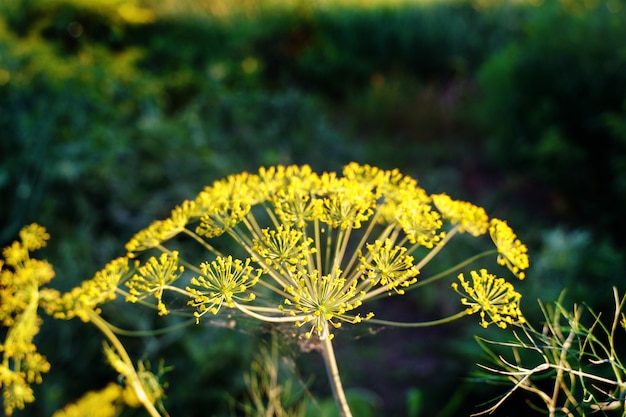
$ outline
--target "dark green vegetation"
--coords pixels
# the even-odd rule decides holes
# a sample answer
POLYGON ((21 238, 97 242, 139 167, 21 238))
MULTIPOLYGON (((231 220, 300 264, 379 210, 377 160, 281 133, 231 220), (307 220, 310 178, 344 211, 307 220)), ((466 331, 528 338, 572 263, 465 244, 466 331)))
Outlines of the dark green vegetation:
MULTIPOLYGON (((536 310, 535 299, 554 300, 565 286, 571 300, 609 309, 612 284, 624 290, 626 181, 626 3, 569 1, 567 8, 555 2, 535 7, 503 5, 480 9, 467 2, 422 6, 317 9, 304 7, 260 9, 257 14, 219 19, 207 13, 156 15, 157 19, 140 23, 122 19, 117 7, 68 1, 6 0, 0 6, 0 246, 8 245, 22 225, 35 221, 47 227, 53 238, 45 253, 57 270, 56 286, 65 289, 89 277, 112 257, 123 255, 123 245, 135 231, 168 214, 172 207, 221 176, 270 164, 309 164, 318 170, 338 170, 352 159, 414 175, 429 192, 442 192, 483 205, 490 215, 505 218, 530 249, 531 267, 524 283, 516 283, 531 314, 536 310)), ((477 404, 502 392, 464 381, 481 357, 471 337, 480 328, 470 320, 431 331, 384 330, 375 335, 344 331, 337 346, 345 386, 374 407, 370 415, 467 416, 477 404)), ((183 334, 134 342, 155 364, 161 356, 172 366, 166 405, 172 416, 229 415, 228 395, 240 399, 244 393, 242 376, 260 336, 255 328, 227 329, 200 326, 183 334)), ((49 323, 40 337, 40 351, 50 357, 54 369, 37 393, 40 401, 19 415, 46 415, 83 392, 115 377, 103 362, 100 336, 76 322, 49 323)), ((435 293, 401 298, 386 318, 405 317, 409 312, 435 318, 460 307, 435 293)), ((119 319, 120 325, 161 326, 146 312, 132 311, 137 320, 119 319)), ((303 380, 321 364, 315 353, 301 353, 303 380)), ((317 374, 311 388, 320 399, 329 396, 323 373, 317 374)))

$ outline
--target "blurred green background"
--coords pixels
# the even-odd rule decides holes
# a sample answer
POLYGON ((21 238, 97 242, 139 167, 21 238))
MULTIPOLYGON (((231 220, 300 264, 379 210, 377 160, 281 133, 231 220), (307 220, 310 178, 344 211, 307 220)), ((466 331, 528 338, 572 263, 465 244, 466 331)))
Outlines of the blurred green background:
MULTIPOLYGON (((26 223, 37 222, 47 227, 53 240, 43 253, 57 269, 56 288, 67 289, 90 277, 110 259, 124 254, 123 243, 154 219, 166 217, 173 206, 225 175, 273 164, 309 164, 316 170, 339 170, 351 160, 396 169, 415 177, 429 193, 441 192, 485 206, 489 215, 506 219, 530 250, 531 267, 524 282, 516 284, 530 320, 539 319, 536 300, 553 301, 565 287, 568 302, 584 302, 598 311, 612 309, 611 286, 625 292, 626 168, 626 3, 622 0, 451 0, 447 1, 287 0, 1 0, 0 11, 0 246, 6 246, 26 223)), ((447 417, 469 415, 479 404, 505 391, 469 378, 483 358, 471 335, 493 335, 470 319, 433 330, 349 329, 337 336, 338 361, 346 387, 361 416, 447 417)), ((166 406, 172 416, 228 416, 240 413, 230 404, 246 397, 243 375, 260 343, 266 343, 269 331, 247 324, 234 327, 219 321, 180 333, 128 342, 138 356, 172 365, 166 406)), ((46 322, 37 342, 54 367, 37 391, 38 401, 16 416, 46 416, 87 390, 101 387, 115 376, 103 361, 100 335, 78 322, 46 322)), ((445 286, 396 299, 380 318, 440 317, 459 308, 445 286)), ((285 339, 282 353, 300 365, 300 377, 318 401, 312 415, 333 415, 324 404, 330 397, 320 358, 285 339)), ((149 313, 119 305, 104 311, 113 323, 141 328, 163 325, 149 313)), ((532 415, 523 398, 512 397, 497 415, 532 415)))

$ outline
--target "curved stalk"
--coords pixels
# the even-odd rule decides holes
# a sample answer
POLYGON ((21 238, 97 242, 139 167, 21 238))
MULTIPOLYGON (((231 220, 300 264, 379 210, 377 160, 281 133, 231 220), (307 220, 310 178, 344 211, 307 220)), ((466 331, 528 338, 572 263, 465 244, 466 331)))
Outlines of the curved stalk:
POLYGON ((424 322, 417 322, 411 323, 399 322, 376 319, 368 319, 367 322, 372 323, 391 326, 398 327, 412 327, 410 328, 429 327, 448 323, 461 318, 471 314, 466 310, 465 310, 451 316, 436 320, 424 322))
POLYGON ((106 321, 96 313, 91 310, 89 316, 91 322, 106 336, 113 345, 119 356, 132 372, 130 375, 125 375, 136 394, 138 399, 149 414, 153 417, 161 417, 161 415, 149 399, 140 380, 133 363, 130 357, 126 351, 123 345, 111 329, 106 321))
POLYGON ((353 417, 349 407, 341 381, 335 356, 332 342, 327 335, 322 341, 322 353, 332 391, 342 417, 353 417))
POLYGON ((418 282, 410 286, 406 291, 410 291, 411 290, 428 284, 438 280, 454 272, 459 270, 464 267, 483 257, 492 255, 497 253, 497 250, 489 250, 473 256, 459 263, 454 266, 434 275, 427 278, 423 280, 418 280, 418 282))

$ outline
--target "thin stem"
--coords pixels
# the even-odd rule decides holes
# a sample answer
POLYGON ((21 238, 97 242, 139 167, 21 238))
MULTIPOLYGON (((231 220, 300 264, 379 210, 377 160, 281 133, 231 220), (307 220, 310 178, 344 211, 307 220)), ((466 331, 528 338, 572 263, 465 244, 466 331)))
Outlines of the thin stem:
POLYGON ((238 303, 234 302, 235 307, 242 312, 247 315, 254 318, 267 322, 279 323, 288 322, 293 322, 301 320, 304 320, 306 316, 280 316, 278 317, 262 315, 254 312, 242 305, 238 303))
POLYGON ((423 280, 418 280, 418 282, 410 286, 407 290, 411 290, 428 284, 438 280, 466 266, 483 257, 491 255, 497 253, 497 250, 490 250, 471 257, 461 262, 454 266, 434 275, 423 280))
POLYGON ((342 417, 353 417, 349 407, 341 381, 333 348, 332 342, 328 336, 322 340, 322 352, 327 372, 334 397, 342 417))
POLYGON ((190 230, 185 227, 186 228, 183 228, 182 232, 186 234, 195 240, 201 245, 209 251, 217 256, 221 256, 223 257, 222 253, 217 250, 194 232, 190 230))
POLYGON ((411 323, 399 322, 376 319, 371 319, 367 320, 368 323, 372 323, 376 324, 387 325, 397 327, 409 327, 414 328, 435 326, 448 323, 466 316, 471 314, 464 310, 451 316, 436 320, 424 322, 417 322, 411 323))
POLYGON ((106 321, 96 313, 94 311, 90 311, 89 317, 91 322, 106 336, 115 348, 121 359, 132 372, 130 375, 124 375, 128 380, 128 382, 133 388, 137 397, 148 413, 153 417, 161 417, 161 414, 157 410, 154 405, 149 399, 147 394, 138 376, 133 363, 120 340, 119 340, 106 321))

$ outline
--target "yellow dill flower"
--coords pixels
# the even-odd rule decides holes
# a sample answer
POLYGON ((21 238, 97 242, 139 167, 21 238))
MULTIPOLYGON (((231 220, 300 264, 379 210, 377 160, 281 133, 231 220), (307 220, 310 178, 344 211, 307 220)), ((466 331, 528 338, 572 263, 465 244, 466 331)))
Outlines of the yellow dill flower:
POLYGON ((6 264, 12 266, 17 266, 28 259, 28 250, 21 242, 14 241, 11 245, 4 248, 3 251, 3 255, 5 259, 6 264))
POLYGON ((368 256, 360 256, 361 271, 367 274, 373 285, 379 284, 387 287, 389 291, 393 290, 399 294, 404 294, 404 289, 398 288, 401 287, 405 288, 416 282, 419 271, 413 263, 414 258, 410 255, 406 255, 407 248, 401 246, 397 246, 389 239, 385 239, 384 243, 377 239, 373 244, 367 244, 368 256))
POLYGON ((407 235, 408 240, 413 244, 418 244, 430 249, 442 239, 445 237, 445 232, 440 230, 443 225, 440 214, 431 210, 431 206, 422 202, 418 199, 410 199, 402 204, 398 209, 399 214, 397 215, 398 221, 407 235))
MULTIPOLYGON (((270 322, 312 323, 312 332, 330 339, 332 327, 342 322, 359 322, 361 317, 355 310, 363 303, 386 291, 390 294, 402 294, 417 281, 419 270, 438 254, 455 235, 450 229, 479 237, 489 229, 489 220, 484 209, 463 201, 456 201, 444 194, 429 196, 412 177, 403 175, 397 169, 385 170, 352 162, 344 167, 343 176, 330 172, 318 174, 308 166, 278 166, 262 168, 255 174, 243 173, 226 177, 203 189, 195 199, 174 209, 169 219, 156 223, 135 236, 127 246, 130 256, 139 251, 150 248, 171 252, 166 246, 168 240, 180 231, 210 252, 212 261, 197 266, 198 275, 185 290, 191 294, 189 305, 196 307, 196 320, 208 312, 217 314, 223 305, 237 308, 248 316, 270 322), (210 240, 219 236, 220 247, 229 240, 250 257, 244 262, 220 253, 210 240), (266 291, 250 292, 258 280, 266 291), (191 222, 198 222, 195 228, 187 228, 191 222)), ((153 291, 159 300, 169 283, 154 281, 153 287, 131 290, 130 302, 144 292, 153 291)), ((425 283, 436 281, 447 275, 443 273, 424 279, 425 283)))
POLYGON ((46 299, 42 305, 50 315, 58 319, 70 319, 77 317, 86 322, 89 321, 89 316, 91 312, 100 313, 99 306, 115 299, 116 295, 117 285, 125 280, 128 275, 130 270, 129 259, 126 257, 120 257, 110 262, 101 270, 96 273, 92 279, 85 281, 79 286, 74 288, 56 299, 46 299))
POLYGON ((505 328, 510 324, 521 324, 525 322, 519 306, 521 295, 515 291, 513 285, 503 279, 488 273, 486 269, 482 269, 478 272, 470 270, 471 282, 466 281, 463 274, 459 274, 458 278, 461 284, 462 291, 456 282, 452 284, 453 289, 464 298, 461 299, 462 304, 468 306, 467 313, 472 314, 480 311, 481 322, 481 326, 486 327, 490 324, 496 324, 498 327, 505 328))
POLYGON ((22 373, 18 372, 14 372, 3 364, 0 363, 0 385, 2 389, 3 402, 5 415, 11 416, 16 409, 24 409, 26 403, 32 403, 35 399, 33 391, 30 385, 26 382, 22 373))
POLYGON ((253 248, 267 266, 275 269, 281 273, 286 272, 294 273, 298 267, 307 265, 309 256, 317 250, 310 247, 313 242, 312 238, 304 238, 301 231, 291 229, 290 226, 285 226, 279 225, 276 230, 262 229, 263 239, 256 239, 253 248))
POLYGON ((307 323, 312 322, 311 330, 305 334, 308 339, 315 331, 321 339, 328 338, 333 338, 329 328, 329 324, 336 328, 340 327, 342 321, 354 324, 372 317, 374 313, 369 313, 364 319, 360 315, 352 316, 344 314, 359 307, 366 292, 357 290, 357 280, 347 282, 345 278, 341 277, 341 272, 337 267, 332 274, 325 275, 320 277, 317 269, 310 274, 302 274, 291 281, 294 284, 285 288, 287 296, 279 309, 293 316, 303 317, 295 322, 298 327, 307 323))
POLYGON ((247 302, 255 299, 255 295, 248 290, 257 283, 261 272, 260 268, 255 271, 250 265, 251 259, 247 258, 244 262, 230 256, 226 258, 218 257, 210 263, 206 262, 201 264, 202 275, 191 279, 191 284, 200 288, 187 287, 186 290, 194 296, 188 303, 199 310, 194 314, 197 319, 208 312, 216 314, 224 303, 229 307, 235 307, 235 300, 247 302))
POLYGON ((174 250, 171 254, 167 253, 162 253, 158 260, 152 256, 145 264, 138 268, 138 272, 128 281, 124 284, 129 288, 129 296, 125 299, 130 302, 135 302, 151 294, 157 299, 158 315, 165 315, 169 313, 162 299, 164 288, 173 283, 181 276, 184 271, 184 267, 178 264, 178 252, 174 250))
POLYGON ((155 221, 146 228, 136 233, 128 242, 125 247, 128 252, 128 257, 133 258, 137 252, 144 251, 156 247, 166 240, 174 236, 177 229, 176 224, 168 219, 169 220, 159 220, 155 221))
POLYGON ((31 258, 29 252, 43 247, 49 237, 43 227, 33 224, 23 228, 20 232, 21 242, 15 242, 3 250, 3 254, 7 259, 0 261, 0 323, 7 328, 2 331, 6 338, 0 344, 0 386, 2 390, 5 415, 11 415, 14 409, 23 409, 26 404, 35 400, 30 384, 42 382, 42 374, 50 371, 50 365, 44 356, 38 353, 34 340, 39 331, 42 320, 38 315, 40 288, 54 277, 54 271, 48 262, 31 258))
POLYGON ((446 194, 431 195, 434 204, 444 218, 449 220, 453 224, 459 226, 459 232, 466 232, 474 236, 479 236, 486 233, 488 226, 488 216, 483 208, 464 201, 453 200, 446 194))
POLYGON ((322 196, 322 209, 319 216, 319 220, 330 225, 332 228, 351 229, 358 229, 373 213, 373 207, 375 206, 376 198, 372 190, 372 184, 348 180, 347 178, 338 178, 327 174, 322 177, 322 186, 320 192, 322 196))
POLYGON ((382 197, 378 209, 384 222, 394 224, 398 219, 398 214, 403 212, 408 208, 407 204, 413 204, 418 207, 421 204, 430 204, 431 200, 426 191, 418 186, 416 180, 408 176, 404 176, 397 170, 381 171, 375 180, 377 190, 377 194, 382 197))
POLYGON ((114 417, 120 414, 122 403, 122 396, 123 390, 121 386, 115 383, 110 383, 104 388, 97 391, 91 391, 82 396, 79 400, 66 406, 62 409, 55 412, 51 417, 114 417))
POLYGON ((23 245, 27 250, 32 251, 37 250, 41 248, 46 246, 47 240, 49 240, 50 236, 44 227, 34 223, 33 224, 26 226, 20 230, 19 235, 23 245))
POLYGON ((489 228, 490 235, 499 253, 498 260, 498 264, 505 266, 520 279, 525 279, 525 274, 524 270, 529 267, 529 259, 527 253, 527 247, 520 241, 512 230, 505 221, 497 219, 492 219, 489 228))
POLYGON ((322 201, 314 198, 311 190, 299 188, 295 186, 290 186, 276 190, 276 193, 271 198, 274 205, 274 211, 276 215, 284 225, 294 225, 299 228, 303 228, 307 223, 318 218, 322 209, 321 207, 322 201))
POLYGON ((251 206, 246 201, 240 201, 222 200, 214 202, 213 206, 207 210, 200 220, 200 225, 197 226, 196 233, 207 238, 217 237, 235 226, 243 219, 250 210, 251 206))

